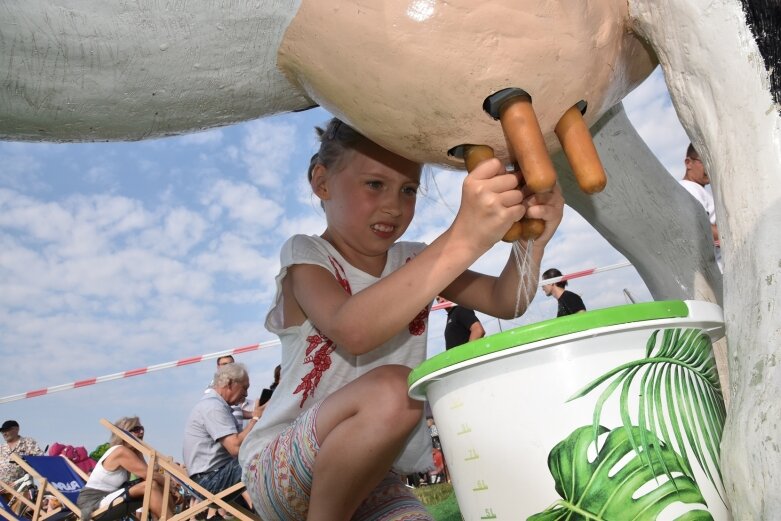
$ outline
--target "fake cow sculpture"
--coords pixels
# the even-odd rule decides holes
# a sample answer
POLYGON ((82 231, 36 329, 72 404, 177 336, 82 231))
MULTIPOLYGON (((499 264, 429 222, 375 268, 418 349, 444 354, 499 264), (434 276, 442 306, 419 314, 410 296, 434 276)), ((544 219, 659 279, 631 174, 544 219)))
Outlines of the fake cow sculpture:
POLYGON ((567 201, 634 263, 656 299, 695 298, 723 303, 727 335, 731 401, 722 450, 722 468, 731 509, 736 519, 777 519, 781 517, 781 375, 781 309, 777 304, 781 291, 781 77, 781 11, 774 0, 483 0, 293 1, 268 0, 223 2, 44 0, 0 4, 0 139, 48 141, 134 140, 190 132, 319 104, 389 149, 415 160, 454 166, 464 164, 447 152, 460 144, 487 144, 506 162, 514 160, 500 125, 485 114, 482 101, 504 88, 520 88, 530 95, 545 144, 552 154, 567 201), (661 64, 677 113, 712 176, 725 264, 723 282, 714 261, 704 219, 637 136, 619 101, 661 64), (608 175, 607 190, 591 197, 579 192, 553 131, 563 114, 579 101, 608 175))

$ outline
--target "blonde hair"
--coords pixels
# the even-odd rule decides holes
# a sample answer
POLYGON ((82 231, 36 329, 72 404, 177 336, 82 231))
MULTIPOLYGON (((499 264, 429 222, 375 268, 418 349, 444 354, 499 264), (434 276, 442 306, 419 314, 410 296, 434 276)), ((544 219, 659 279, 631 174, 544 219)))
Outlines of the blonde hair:
MULTIPOLYGON (((128 432, 135 427, 142 425, 138 416, 131 417, 122 417, 113 424, 120 429, 128 432)), ((111 446, 121 445, 125 442, 117 435, 112 432, 109 442, 110 447, 111 446)))

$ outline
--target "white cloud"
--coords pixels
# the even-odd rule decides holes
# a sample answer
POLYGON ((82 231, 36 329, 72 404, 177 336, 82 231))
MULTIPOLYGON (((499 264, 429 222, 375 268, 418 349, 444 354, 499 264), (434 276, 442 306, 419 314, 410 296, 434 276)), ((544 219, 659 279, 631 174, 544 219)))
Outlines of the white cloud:
POLYGON ((148 228, 140 233, 135 243, 137 246, 164 254, 176 256, 181 256, 186 254, 203 239, 209 223, 199 214, 182 207, 176 207, 167 212, 163 217, 159 226, 148 228))
POLYGON ((195 260, 197 266, 211 273, 223 273, 239 277, 244 280, 261 282, 263 278, 268 276, 268 268, 276 265, 276 258, 262 255, 254 245, 241 236, 233 233, 224 233, 208 251, 197 256, 195 260))
POLYGON ((180 145, 209 146, 220 144, 223 139, 223 130, 218 128, 217 129, 213 129, 180 136, 173 138, 173 142, 180 145))
POLYGON ((241 159, 247 168, 249 178, 256 184, 263 187, 276 188, 284 186, 283 180, 287 181, 289 173, 288 168, 291 158, 296 149, 296 126, 286 123, 274 123, 264 120, 256 120, 245 125, 245 135, 243 139, 240 154, 241 159))
POLYGON ((84 174, 84 178, 91 183, 95 185, 103 186, 110 190, 114 190, 118 188, 118 181, 116 175, 108 165, 97 165, 89 168, 87 170, 84 174))
POLYGON ((280 223, 276 231, 279 237, 286 239, 296 234, 317 235, 322 234, 326 227, 326 223, 324 215, 313 211, 310 215, 309 212, 303 212, 303 215, 299 217, 292 216, 289 218, 283 218, 280 223))
POLYGON ((43 166, 42 162, 35 157, 34 148, 27 144, 19 143, 0 143, 0 177, 0 186, 5 186, 20 190, 28 189, 37 191, 47 188, 40 178, 40 172, 43 166))
POLYGON ((623 101, 626 112, 638 132, 660 161, 671 174, 678 179, 682 178, 684 173, 683 162, 689 139, 679 122, 665 85, 662 70, 659 66, 651 76, 623 101))
POLYGON ((232 219, 247 225, 255 227, 259 230, 266 230, 274 227, 277 221, 283 212, 282 207, 274 201, 262 196, 257 187, 247 183, 236 183, 225 180, 218 180, 202 198, 203 203, 211 206, 209 212, 213 219, 224 213, 232 219))

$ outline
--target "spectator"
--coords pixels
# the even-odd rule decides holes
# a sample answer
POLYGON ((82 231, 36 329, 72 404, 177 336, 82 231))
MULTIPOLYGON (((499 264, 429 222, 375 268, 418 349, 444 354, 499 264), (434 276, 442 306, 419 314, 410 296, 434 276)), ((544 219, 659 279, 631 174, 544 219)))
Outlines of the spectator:
POLYGON ((277 365, 274 370, 274 380, 272 384, 271 384, 269 388, 272 392, 276 389, 280 382, 281 374, 281 365, 277 365))
POLYGON ((206 393, 192 410, 185 427, 183 448, 184 462, 192 479, 211 492, 217 493, 241 481, 241 470, 237 458, 239 447, 262 414, 265 406, 255 405, 249 425, 242 431, 229 406, 245 402, 250 383, 246 368, 243 364, 229 363, 218 368, 213 381, 213 392, 206 393))
MULTIPOLYGON (((444 336, 445 335, 446 350, 486 336, 485 331, 481 323, 473 310, 457 305, 445 309, 448 315, 444 336)), ((441 297, 437 297, 437 302, 443 303, 448 301, 441 297)))
POLYGON ((440 439, 438 434, 438 430, 433 418, 433 417, 429 416, 426 420, 429 430, 432 441, 432 445, 434 448, 441 449, 441 444, 440 439))
POLYGON ((718 229, 716 222, 715 206, 713 196, 704 187, 710 183, 709 176, 699 155, 690 142, 686 152, 685 165, 686 170, 683 179, 678 182, 702 205, 707 215, 710 224, 714 248, 714 252, 719 269, 723 271, 720 249, 720 241, 718 229))
POLYGON ((22 477, 25 473, 18 465, 10 460, 11 454, 15 453, 21 456, 26 455, 43 455, 43 452, 34 439, 27 437, 23 437, 19 435, 19 423, 14 420, 6 420, 0 428, 5 444, 0 447, 0 481, 10 484, 22 477))
MULTIPOLYGON (((116 498, 127 494, 128 498, 138 499, 143 498, 146 486, 144 478, 149 471, 141 453, 129 445, 115 434, 112 434, 109 443, 110 447, 101 457, 89 477, 77 500, 77 504, 81 510, 83 519, 90 519, 93 511, 109 504, 116 498), (143 477, 131 482, 129 479, 131 474, 143 477)), ((168 502, 168 512, 173 512, 173 505, 170 497, 163 498, 163 476, 155 472, 153 480, 149 508, 155 517, 160 518, 164 501, 168 502)), ((131 433, 140 439, 144 438, 144 429, 138 417, 123 417, 114 423, 117 427, 131 433)))
POLYGON ((259 402, 262 405, 269 401, 280 382, 281 365, 275 366, 274 375, 274 380, 270 386, 262 390, 259 402))
POLYGON ((429 482, 432 484, 447 482, 445 468, 444 457, 441 449, 434 447, 432 449, 432 456, 434 463, 434 468, 429 473, 429 482))
MULTIPOLYGON (((553 284, 544 284, 542 290, 546 296, 554 296, 558 301, 558 310, 557 317, 578 313, 586 311, 586 308, 580 296, 574 293, 564 289, 567 285, 567 281, 560 281, 553 284)), ((562 274, 558 269, 552 268, 544 272, 542 276, 543 280, 549 279, 562 276, 562 274)))
MULTIPOLYGON (((249 399, 245 399, 243 403, 231 406, 232 413, 239 425, 239 429, 243 429, 246 425, 245 420, 249 420, 253 416, 254 404, 249 399)), ((218 369, 224 365, 235 363, 235 358, 231 355, 226 355, 217 358, 217 365, 218 369)), ((205 392, 206 393, 213 392, 213 380, 209 385, 205 392)))

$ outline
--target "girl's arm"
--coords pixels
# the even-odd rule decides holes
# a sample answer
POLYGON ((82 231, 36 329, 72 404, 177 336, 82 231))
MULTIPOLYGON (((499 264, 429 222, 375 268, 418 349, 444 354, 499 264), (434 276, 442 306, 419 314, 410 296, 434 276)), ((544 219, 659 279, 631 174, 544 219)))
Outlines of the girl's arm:
POLYGON ((442 296, 465 307, 485 313, 492 316, 504 319, 511 319, 523 314, 536 291, 541 262, 545 248, 562 219, 564 202, 558 183, 550 193, 532 195, 524 199, 524 204, 528 207, 527 216, 545 220, 545 229, 542 235, 532 243, 521 241, 521 250, 525 251, 531 246, 532 254, 525 265, 524 280, 520 279, 514 250, 511 251, 507 263, 498 277, 486 275, 467 270, 442 292, 442 296), (521 291, 521 298, 516 311, 519 284, 525 284, 521 291))
MULTIPOLYGON (((395 272, 371 286, 351 296, 344 291, 327 269, 312 265, 296 265, 290 268, 283 287, 285 302, 285 326, 300 322, 307 316, 322 333, 351 354, 362 354, 372 350, 399 332, 446 287, 459 277, 484 253, 499 240, 515 221, 519 220, 527 211, 522 192, 515 190, 518 181, 512 176, 504 174, 504 169, 499 161, 494 159, 481 164, 465 178, 462 191, 462 204, 452 225, 417 256, 395 272)), ((529 216, 546 218, 531 211, 529 216)))

